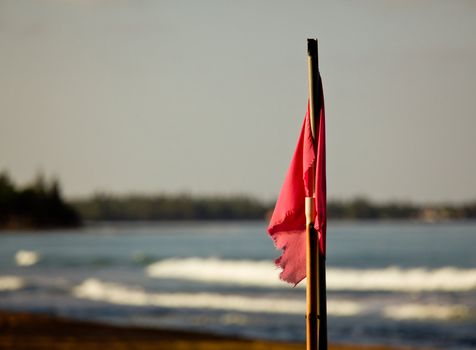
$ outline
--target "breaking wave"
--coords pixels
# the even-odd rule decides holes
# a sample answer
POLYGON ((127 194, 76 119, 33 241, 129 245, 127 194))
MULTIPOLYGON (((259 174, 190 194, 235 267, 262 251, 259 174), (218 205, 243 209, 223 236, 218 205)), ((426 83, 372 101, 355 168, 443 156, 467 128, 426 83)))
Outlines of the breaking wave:
MULTIPOLYGON (((148 292, 141 288, 116 283, 104 282, 100 280, 91 278, 84 281, 73 289, 73 295, 78 298, 100 301, 118 305, 139 306, 151 306, 171 308, 203 309, 222 310, 253 313, 263 313, 297 315, 305 315, 305 300, 272 296, 256 296, 233 294, 205 293, 158 293, 148 292)), ((396 320, 439 320, 464 319, 469 317, 473 314, 469 308, 463 305, 422 304, 412 303, 396 303, 376 309, 374 303, 370 300, 355 301, 347 299, 335 298, 327 301, 328 315, 336 317, 349 317, 364 314, 377 314, 384 318, 396 320)))
POLYGON ((202 282, 251 286, 276 287, 282 286, 283 282, 278 279, 279 271, 270 261, 224 260, 213 258, 187 258, 185 259, 170 259, 159 261, 146 267, 146 272, 150 277, 189 280, 202 282))
POLYGON ((412 292, 445 291, 467 291, 476 289, 476 269, 460 269, 452 267, 446 267, 434 269, 418 268, 410 268, 404 269, 396 267, 389 267, 381 269, 367 269, 363 270, 347 269, 329 269, 328 276, 328 280, 329 288, 333 290, 385 291, 412 292))
POLYGON ((383 314, 386 318, 398 320, 407 320, 411 319, 416 320, 439 320, 462 319, 470 317, 470 310, 465 305, 445 305, 408 303, 410 304, 397 305, 389 306, 384 309, 383 314))
POLYGON ((9 291, 21 289, 25 286, 25 283, 23 279, 19 277, 15 276, 0 276, 0 291, 9 291))
MULTIPOLYGON (((174 308, 182 308, 228 310, 247 312, 272 313, 283 314, 292 314, 303 315, 305 311, 305 300, 294 299, 278 297, 261 297, 232 294, 204 293, 152 293, 144 291, 142 288, 127 286, 121 284, 104 282, 96 279, 88 279, 73 289, 73 295, 79 298, 105 302, 122 305, 143 306, 154 306, 174 308)), ((356 302, 344 300, 328 302, 328 314, 335 316, 350 316, 358 314, 362 309, 356 302)))
POLYGON ((15 255, 15 261, 18 266, 31 266, 36 264, 40 259, 40 257, 38 253, 34 251, 24 250, 19 250, 15 255))
MULTIPOLYGON (((467 291, 476 289, 476 269, 463 269, 451 267, 446 267, 433 269, 419 268, 406 268, 392 267, 373 269, 358 269, 336 268, 329 267, 327 271, 327 286, 328 290, 371 291, 388 291, 409 292, 432 291, 467 291)), ((286 284, 279 280, 278 276, 280 271, 269 261, 233 260, 225 260, 214 258, 186 258, 184 259, 169 259, 158 261, 146 267, 146 273, 151 277, 184 280, 218 284, 253 286, 257 287, 288 288, 286 284)), ((301 283, 297 287, 304 288, 306 283, 301 283)))

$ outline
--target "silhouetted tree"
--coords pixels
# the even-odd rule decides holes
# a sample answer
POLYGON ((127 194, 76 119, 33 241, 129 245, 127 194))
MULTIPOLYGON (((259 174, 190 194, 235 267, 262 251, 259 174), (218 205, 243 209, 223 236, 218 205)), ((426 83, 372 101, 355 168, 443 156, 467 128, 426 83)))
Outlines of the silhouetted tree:
POLYGON ((81 222, 79 215, 73 207, 62 200, 59 182, 56 178, 48 183, 42 173, 39 173, 32 184, 23 188, 17 189, 6 173, 4 172, 0 174, 0 228, 7 228, 11 229, 20 228, 43 228, 66 227, 77 227, 81 222))

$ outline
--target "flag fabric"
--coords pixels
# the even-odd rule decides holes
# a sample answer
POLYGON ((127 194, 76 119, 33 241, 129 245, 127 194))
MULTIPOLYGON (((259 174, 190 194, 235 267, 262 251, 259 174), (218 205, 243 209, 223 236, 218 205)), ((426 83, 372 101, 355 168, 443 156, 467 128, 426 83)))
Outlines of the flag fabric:
MULTIPOLYGON (((320 84, 321 102, 319 125, 316 125, 317 153, 313 142, 310 120, 310 108, 309 103, 295 151, 268 227, 268 232, 272 238, 277 248, 282 250, 282 255, 275 262, 278 267, 283 268, 279 278, 289 283, 296 284, 306 277, 306 234, 305 197, 313 197, 308 184, 315 166, 315 201, 316 215, 314 222, 315 228, 319 235, 319 247, 321 254, 325 254, 326 220, 326 194, 325 139, 325 116, 322 89, 320 84)), ((321 81, 319 77, 319 85, 321 81)))

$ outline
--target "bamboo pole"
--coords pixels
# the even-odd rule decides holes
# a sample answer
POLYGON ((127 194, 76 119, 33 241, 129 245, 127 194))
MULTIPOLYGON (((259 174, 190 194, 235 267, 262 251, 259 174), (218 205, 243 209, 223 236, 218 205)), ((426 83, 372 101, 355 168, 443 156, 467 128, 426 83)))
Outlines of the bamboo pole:
MULTIPOLYGON (((327 350, 327 337, 326 294, 325 271, 325 258, 319 251, 318 233, 315 229, 314 225, 315 213, 315 169, 313 169, 309 177, 308 187, 313 197, 305 197, 306 219, 306 269, 307 277, 306 300, 307 304, 306 315, 306 342, 307 350, 327 350)), ((318 50, 317 39, 308 39, 308 85, 310 109, 310 124, 315 150, 317 146, 317 140, 316 125, 319 125, 320 109, 320 102, 319 97, 321 92, 318 89, 319 85, 318 50)))
POLYGON ((306 218, 306 239, 307 247, 306 262, 307 278, 306 299, 307 303, 306 320, 306 350, 315 350, 319 349, 319 296, 318 273, 318 237, 312 221, 309 217, 315 211, 312 205, 308 204, 313 202, 313 197, 307 197, 306 200, 306 218))

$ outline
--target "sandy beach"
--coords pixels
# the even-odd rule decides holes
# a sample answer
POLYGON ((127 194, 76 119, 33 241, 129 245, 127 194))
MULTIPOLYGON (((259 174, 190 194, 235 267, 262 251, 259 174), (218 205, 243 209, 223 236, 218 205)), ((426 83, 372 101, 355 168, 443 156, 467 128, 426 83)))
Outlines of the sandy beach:
MULTIPOLYGON (((5 350, 14 349, 18 350, 25 349, 62 349, 74 350, 79 349, 83 350, 104 349, 138 349, 145 350, 152 349, 185 350, 189 349, 206 350, 224 349, 229 350, 247 349, 254 350, 283 350, 304 349, 305 345, 301 343, 292 343, 242 339, 230 337, 224 337, 208 334, 156 329, 114 326, 73 320, 43 315, 26 313, 19 313, 0 311, 0 348, 5 350)), ((388 350, 397 348, 373 346, 331 345, 330 350, 388 350)))

